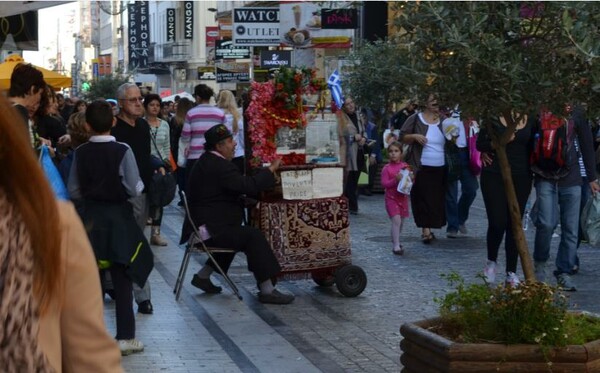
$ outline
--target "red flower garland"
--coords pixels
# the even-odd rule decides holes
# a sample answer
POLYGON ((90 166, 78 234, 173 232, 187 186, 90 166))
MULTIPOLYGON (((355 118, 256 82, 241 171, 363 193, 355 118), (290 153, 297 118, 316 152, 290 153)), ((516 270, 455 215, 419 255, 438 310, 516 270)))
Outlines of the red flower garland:
MULTIPOLYGON (((259 167, 265 163, 269 163, 278 157, 276 153, 275 137, 278 130, 282 127, 296 128, 300 126, 304 128, 307 123, 305 114, 307 109, 302 106, 302 95, 306 93, 311 94, 325 87, 322 81, 314 78, 315 70, 309 69, 285 69, 281 68, 275 83, 270 81, 263 83, 251 82, 251 100, 246 113, 249 121, 249 139, 252 145, 252 155, 250 163, 253 167, 259 167)), ((281 156, 284 165, 301 165, 306 163, 304 154, 293 153, 281 156)))

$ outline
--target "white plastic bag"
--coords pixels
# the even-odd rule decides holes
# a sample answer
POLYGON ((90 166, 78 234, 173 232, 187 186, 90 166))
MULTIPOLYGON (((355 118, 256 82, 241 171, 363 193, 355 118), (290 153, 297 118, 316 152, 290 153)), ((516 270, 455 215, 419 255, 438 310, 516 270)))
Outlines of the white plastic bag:
POLYGON ((402 176, 402 177, 398 184, 397 191, 403 194, 411 195, 410 194, 413 184, 413 182, 410 170, 408 169, 403 169, 399 172, 402 176))
POLYGON ((597 245, 600 241, 600 194, 596 194, 596 196, 590 198, 584 207, 580 217, 580 221, 583 234, 583 239, 588 241, 590 245, 597 245))

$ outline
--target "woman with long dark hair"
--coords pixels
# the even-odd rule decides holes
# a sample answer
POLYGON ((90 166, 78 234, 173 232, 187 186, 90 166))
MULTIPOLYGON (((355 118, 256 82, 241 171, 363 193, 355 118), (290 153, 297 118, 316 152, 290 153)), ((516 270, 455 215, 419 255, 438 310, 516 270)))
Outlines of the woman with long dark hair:
POLYGON ((120 353, 115 340, 110 337, 105 327, 100 283, 94 255, 81 221, 70 203, 57 202, 31 147, 26 132, 15 130, 14 119, 18 114, 4 98, 0 98, 0 156, 3 168, 0 178, 0 294, 0 318, 3 328, 0 338, 0 357, 3 372, 44 372, 68 370, 78 372, 121 372, 120 353))

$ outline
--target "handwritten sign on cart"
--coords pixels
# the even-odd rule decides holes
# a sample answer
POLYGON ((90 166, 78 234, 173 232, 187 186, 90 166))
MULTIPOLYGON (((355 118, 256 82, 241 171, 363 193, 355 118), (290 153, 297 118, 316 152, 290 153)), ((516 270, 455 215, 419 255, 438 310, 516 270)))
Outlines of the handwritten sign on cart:
POLYGON ((281 178, 283 199, 288 200, 306 200, 310 199, 338 197, 342 195, 343 191, 343 168, 339 167, 327 167, 325 168, 315 168, 311 170, 299 170, 281 171, 281 178))
POLYGON ((310 170, 295 170, 293 171, 282 171, 281 174, 283 198, 287 200, 307 200, 313 198, 312 171, 310 170))

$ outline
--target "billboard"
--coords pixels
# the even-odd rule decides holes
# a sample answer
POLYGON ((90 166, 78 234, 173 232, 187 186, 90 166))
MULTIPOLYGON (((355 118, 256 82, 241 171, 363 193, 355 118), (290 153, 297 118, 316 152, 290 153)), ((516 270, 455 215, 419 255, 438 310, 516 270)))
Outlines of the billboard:
MULTIPOLYGON (((322 13, 332 15, 332 9, 324 9, 320 7, 319 3, 305 2, 286 2, 280 4, 280 43, 286 46, 297 48, 351 48, 354 30, 350 29, 327 29, 323 27, 322 20, 322 13)), ((339 15, 344 6, 348 4, 347 2, 336 2, 342 8, 336 9, 335 14, 339 15)), ((346 19, 351 21, 350 17, 353 12, 349 12, 346 19)), ((331 22, 325 26, 333 26, 333 17, 331 17, 331 22)), ((338 24, 344 20, 337 18, 338 24)))

